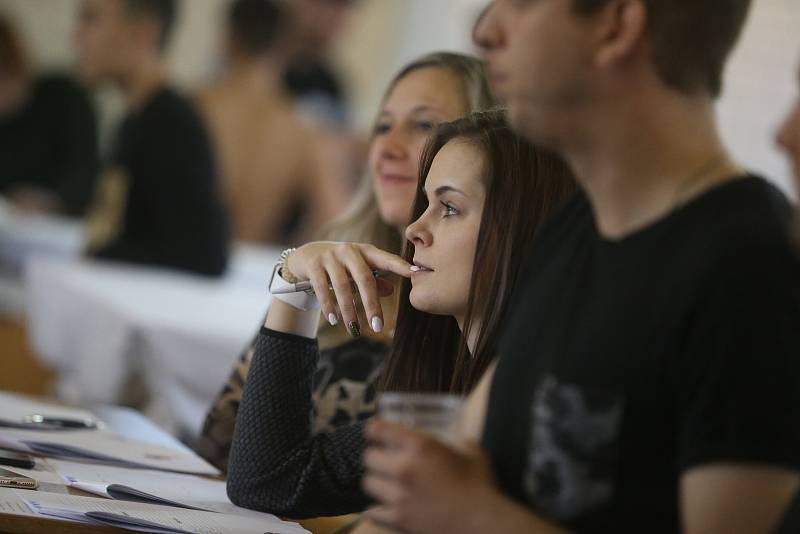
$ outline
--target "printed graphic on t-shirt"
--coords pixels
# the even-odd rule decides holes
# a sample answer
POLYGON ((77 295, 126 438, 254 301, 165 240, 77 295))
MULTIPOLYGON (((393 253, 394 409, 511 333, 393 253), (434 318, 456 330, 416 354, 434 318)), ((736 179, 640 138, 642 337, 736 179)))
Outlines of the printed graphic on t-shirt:
POLYGON ((618 434, 623 405, 621 396, 607 391, 560 383, 554 376, 546 376, 535 391, 531 412, 531 421, 524 484, 527 497, 534 507, 559 520, 568 521, 609 504, 613 496, 613 479, 617 461, 618 434))

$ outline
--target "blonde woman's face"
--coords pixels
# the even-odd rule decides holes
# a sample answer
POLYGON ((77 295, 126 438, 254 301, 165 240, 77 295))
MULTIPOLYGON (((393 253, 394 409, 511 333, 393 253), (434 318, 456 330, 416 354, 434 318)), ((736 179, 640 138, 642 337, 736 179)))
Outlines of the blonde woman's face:
POLYGON ((426 67, 411 72, 397 82, 386 99, 376 122, 373 140, 369 155, 369 165, 381 218, 389 225, 402 228, 408 225, 417 188, 420 157, 426 141, 437 124, 457 119, 465 114, 466 106, 460 81, 448 71, 435 67, 426 67))

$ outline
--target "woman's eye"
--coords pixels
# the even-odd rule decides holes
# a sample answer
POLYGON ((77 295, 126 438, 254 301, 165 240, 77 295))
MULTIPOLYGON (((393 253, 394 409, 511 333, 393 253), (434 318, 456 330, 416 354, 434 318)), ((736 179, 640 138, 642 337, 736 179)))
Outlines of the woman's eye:
POLYGON ((391 125, 386 123, 379 123, 374 126, 373 133, 375 135, 379 135, 387 133, 391 128, 391 125))
POLYGON ((417 123, 417 128, 425 132, 429 132, 433 130, 435 128, 436 124, 432 122, 428 121, 421 121, 417 123))
POLYGON ((443 201, 441 201, 442 206, 444 207, 443 214, 443 218, 446 218, 451 216, 456 215, 459 213, 457 209, 453 206, 443 201))

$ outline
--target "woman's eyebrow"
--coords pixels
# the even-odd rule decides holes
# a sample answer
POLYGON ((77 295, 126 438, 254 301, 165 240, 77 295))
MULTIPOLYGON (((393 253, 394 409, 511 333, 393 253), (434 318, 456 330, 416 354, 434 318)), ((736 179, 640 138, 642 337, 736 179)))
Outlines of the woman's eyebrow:
MULTIPOLYGON (((410 115, 418 115, 426 113, 440 114, 439 109, 433 106, 425 104, 421 104, 412 108, 408 113, 410 115)), ((393 116, 395 113, 385 109, 380 111, 379 117, 388 116, 393 116)))
MULTIPOLYGON (((449 185, 444 185, 437 187, 434 191, 434 197, 440 197, 444 194, 450 192, 457 193, 466 197, 470 196, 468 194, 461 190, 449 185)), ((423 186, 422 191, 427 197, 428 195, 427 190, 423 186)))

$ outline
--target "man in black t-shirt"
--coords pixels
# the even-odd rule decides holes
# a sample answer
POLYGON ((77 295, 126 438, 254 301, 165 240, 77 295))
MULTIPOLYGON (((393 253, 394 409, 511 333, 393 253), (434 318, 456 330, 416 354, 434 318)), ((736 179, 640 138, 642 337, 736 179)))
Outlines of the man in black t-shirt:
POLYGON ((225 269, 228 251, 227 222, 217 190, 214 160, 206 131, 196 111, 188 100, 169 87, 162 55, 175 17, 175 0, 82 0, 76 35, 79 74, 87 83, 110 82, 123 92, 129 110, 115 137, 111 159, 98 185, 93 211, 89 220, 89 253, 98 258, 172 268, 207 275, 220 275, 225 269))
POLYGON ((28 212, 55 213, 77 217, 83 216, 89 204, 96 179, 98 159, 96 114, 89 95, 70 76, 54 73, 36 75, 29 61, 20 37, 10 20, 0 14, 0 195, 6 196, 16 207, 28 212))
POLYGON ((774 530, 800 481, 800 272, 788 239, 789 203, 772 185, 741 170, 729 157, 719 138, 712 105, 720 91, 724 64, 740 33, 749 5, 749 0, 708 2, 664 0, 494 0, 475 29, 475 38, 486 52, 494 89, 506 100, 511 122, 530 140, 559 152, 574 168, 584 189, 541 229, 510 308, 496 366, 468 400, 466 425, 483 443, 455 452, 404 428, 378 421, 367 435, 380 446, 366 452, 364 489, 380 503, 368 515, 405 532, 529 532, 764 533, 774 530))

